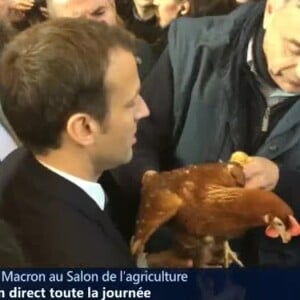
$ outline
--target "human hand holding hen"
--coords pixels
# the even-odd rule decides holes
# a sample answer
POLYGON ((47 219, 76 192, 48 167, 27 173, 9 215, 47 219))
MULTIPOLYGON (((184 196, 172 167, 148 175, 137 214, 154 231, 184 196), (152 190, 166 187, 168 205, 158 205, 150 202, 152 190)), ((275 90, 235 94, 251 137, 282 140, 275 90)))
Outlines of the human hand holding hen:
POLYGON ((245 176, 246 181, 245 188, 256 188, 263 189, 271 191, 275 188, 278 182, 279 178, 279 169, 277 164, 266 158, 260 157, 251 157, 250 161, 244 165, 243 169, 245 176))
POLYGON ((245 152, 236 151, 231 157, 230 161, 238 163, 243 166, 243 170, 245 177, 245 188, 254 189, 262 189, 266 190, 271 191, 275 188, 278 182, 279 178, 279 169, 277 165, 272 161, 268 159, 263 157, 253 156, 248 156, 245 152))

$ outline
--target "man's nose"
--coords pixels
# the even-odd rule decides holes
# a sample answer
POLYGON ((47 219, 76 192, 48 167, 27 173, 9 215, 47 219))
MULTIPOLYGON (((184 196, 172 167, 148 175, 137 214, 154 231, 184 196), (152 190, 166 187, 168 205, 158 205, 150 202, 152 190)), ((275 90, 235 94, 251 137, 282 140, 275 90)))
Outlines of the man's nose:
POLYGON ((149 108, 148 107, 144 100, 140 95, 139 97, 137 107, 136 115, 136 119, 138 120, 149 116, 150 114, 149 108))

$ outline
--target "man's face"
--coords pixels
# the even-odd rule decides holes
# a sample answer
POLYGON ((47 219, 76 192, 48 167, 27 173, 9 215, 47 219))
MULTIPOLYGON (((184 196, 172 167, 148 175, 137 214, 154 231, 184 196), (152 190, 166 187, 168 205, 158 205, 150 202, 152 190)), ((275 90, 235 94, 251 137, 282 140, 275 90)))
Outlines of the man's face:
POLYGON ((182 1, 174 0, 154 0, 154 2, 153 2, 156 7, 157 15, 159 22, 160 27, 164 28, 168 26, 171 22, 172 21, 177 18, 181 8, 182 1))
POLYGON ((122 49, 113 49, 110 55, 110 60, 105 79, 105 84, 107 92, 107 98, 108 110, 107 115, 99 127, 98 133, 96 135, 96 145, 93 156, 97 158, 98 164, 107 168, 111 168, 130 161, 132 157, 132 148, 136 141, 137 124, 140 119, 149 115, 149 111, 144 101, 139 94, 140 83, 135 58, 132 54, 122 49))
POLYGON ((266 31, 264 39, 263 46, 267 61, 269 73, 272 78, 282 90, 293 93, 300 92, 300 8, 298 0, 290 0, 285 3, 283 0, 272 0, 267 3, 264 24, 266 31), (280 1, 283 3, 280 7, 273 8, 280 1))
MULTIPOLYGON (((72 17, 70 18, 82 17, 95 20, 96 21, 103 21, 110 25, 117 25, 117 17, 114 0, 53 0, 53 4, 54 8, 55 16, 49 16, 52 17, 72 17)), ((51 9, 50 12, 51 15, 51 9)))

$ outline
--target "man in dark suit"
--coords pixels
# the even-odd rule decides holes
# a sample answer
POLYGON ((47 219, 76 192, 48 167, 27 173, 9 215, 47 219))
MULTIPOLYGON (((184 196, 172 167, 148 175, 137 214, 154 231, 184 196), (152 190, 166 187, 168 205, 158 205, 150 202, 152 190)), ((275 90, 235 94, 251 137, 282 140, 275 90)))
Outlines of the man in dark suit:
POLYGON ((140 84, 134 54, 134 42, 128 33, 120 29, 89 20, 57 19, 31 28, 21 34, 8 45, 1 58, 0 90, 3 110, 19 138, 27 149, 12 172, 2 191, 3 203, 1 212, 4 219, 12 226, 28 260, 33 266, 46 267, 131 267, 135 265, 127 246, 112 223, 105 210, 105 195, 97 180, 103 171, 127 162, 131 159, 138 120, 148 115, 149 111, 139 93, 140 84))
MULTIPOLYGON (((94 20, 100 22, 104 22, 111 26, 122 26, 121 21, 117 14, 114 0, 47 0, 47 4, 49 15, 49 19, 55 19, 63 17, 67 17, 74 18, 81 17, 94 20)), ((135 223, 133 211, 130 206, 133 201, 130 192, 121 191, 119 186, 111 175, 111 171, 105 171, 99 180, 110 200, 111 216, 114 222, 126 240, 130 240, 132 233, 132 224, 129 224, 128 219, 135 223), (121 198, 125 200, 122 202, 118 201, 121 198), (124 210, 126 210, 126 214, 124 214, 124 210), (124 206, 123 203, 127 203, 124 206)), ((154 62, 150 46, 144 40, 137 39, 136 54, 138 58, 138 70, 140 79, 142 82, 152 68, 154 62)))

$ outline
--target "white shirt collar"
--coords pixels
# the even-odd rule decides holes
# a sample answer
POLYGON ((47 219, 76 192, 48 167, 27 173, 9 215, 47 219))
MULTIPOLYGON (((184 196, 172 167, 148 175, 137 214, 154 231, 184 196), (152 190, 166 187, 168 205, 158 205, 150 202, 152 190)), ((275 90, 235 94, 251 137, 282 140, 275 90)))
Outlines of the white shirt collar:
POLYGON ((102 187, 99 183, 89 181, 79 178, 57 169, 44 163, 44 162, 39 161, 40 163, 48 169, 60 176, 71 182, 83 190, 89 197, 93 199, 101 210, 104 210, 105 204, 105 193, 102 187))
POLYGON ((248 44, 247 51, 247 55, 246 59, 247 63, 249 66, 251 71, 257 75, 257 73, 255 71, 253 57, 252 48, 253 50, 253 38, 251 39, 250 40, 248 44))

